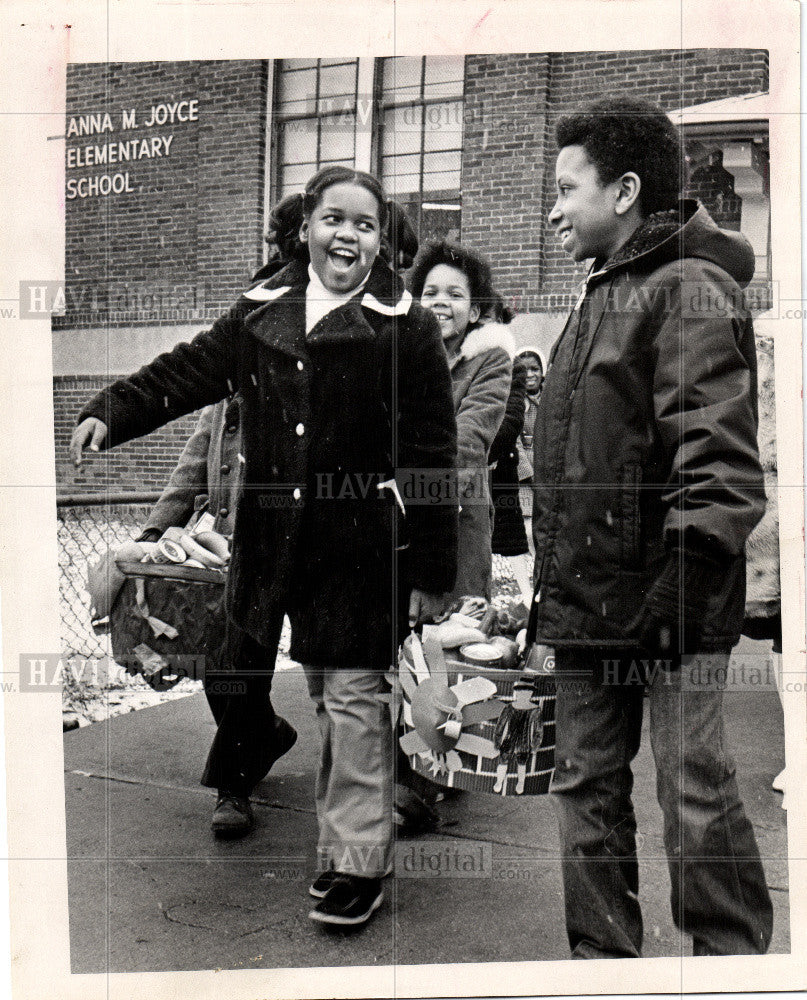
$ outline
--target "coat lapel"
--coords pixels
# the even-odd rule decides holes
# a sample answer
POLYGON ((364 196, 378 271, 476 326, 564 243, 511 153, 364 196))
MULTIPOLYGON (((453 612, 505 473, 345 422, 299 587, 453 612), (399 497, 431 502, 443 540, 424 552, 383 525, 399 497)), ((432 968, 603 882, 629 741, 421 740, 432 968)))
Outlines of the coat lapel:
POLYGON ((307 281, 307 274, 302 264, 294 261, 266 281, 254 286, 245 293, 244 299, 251 302, 263 302, 246 317, 245 327, 265 346, 297 359, 307 359, 307 350, 305 340, 305 288, 307 281))
POLYGON ((369 342, 377 338, 377 320, 407 315, 413 299, 384 261, 376 260, 365 287, 353 298, 324 316, 306 336, 305 329, 305 289, 308 282, 307 268, 300 262, 293 262, 266 281, 254 286, 244 296, 247 300, 262 303, 246 318, 246 326, 254 336, 267 346, 296 358, 306 358, 309 348, 329 344, 369 342))

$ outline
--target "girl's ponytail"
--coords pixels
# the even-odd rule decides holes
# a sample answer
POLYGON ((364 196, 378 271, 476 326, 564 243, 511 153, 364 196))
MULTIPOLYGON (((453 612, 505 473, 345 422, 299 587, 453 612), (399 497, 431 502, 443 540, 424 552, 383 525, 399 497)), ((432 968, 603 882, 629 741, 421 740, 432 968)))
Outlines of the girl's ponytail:
POLYGON ((300 241, 299 232, 304 220, 303 197, 301 193, 287 195, 273 207, 269 215, 269 229, 266 236, 266 242, 276 247, 281 261, 285 264, 296 258, 308 262, 308 246, 300 241))

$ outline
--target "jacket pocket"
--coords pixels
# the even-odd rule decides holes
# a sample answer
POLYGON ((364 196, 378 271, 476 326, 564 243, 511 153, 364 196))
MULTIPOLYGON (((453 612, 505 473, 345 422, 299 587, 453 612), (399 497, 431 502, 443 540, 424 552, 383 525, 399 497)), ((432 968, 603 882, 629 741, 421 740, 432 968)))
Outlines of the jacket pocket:
POLYGON ((640 502, 640 492, 642 484, 642 467, 632 462, 623 466, 621 476, 621 519, 620 559, 622 570, 637 571, 643 569, 641 546, 640 502))

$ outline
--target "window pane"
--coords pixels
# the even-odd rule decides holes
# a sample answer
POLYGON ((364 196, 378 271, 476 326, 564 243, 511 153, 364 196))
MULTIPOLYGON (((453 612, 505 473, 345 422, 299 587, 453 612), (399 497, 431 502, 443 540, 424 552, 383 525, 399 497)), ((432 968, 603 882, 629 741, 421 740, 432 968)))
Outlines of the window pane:
POLYGON ((384 59, 383 76, 383 99, 385 104, 407 100, 419 99, 421 95, 422 57, 393 57, 384 59))
POLYGON ((426 60, 424 94, 426 98, 438 96, 462 96, 464 83, 464 56, 456 57, 451 56, 446 57, 428 56, 426 60))
POLYGON ((391 195, 401 192, 418 192, 420 185, 420 169, 419 156, 413 155, 411 156, 385 157, 382 161, 382 180, 387 192, 391 195))
POLYGON ((316 90, 316 70, 311 69, 281 73, 279 84, 279 111, 281 115, 313 113, 315 109, 314 105, 316 90))
POLYGON ((421 139, 422 106, 408 106, 410 107, 392 109, 384 113, 383 123, 382 156, 411 153, 420 151, 421 139))
POLYGON ((429 105, 425 109, 424 148, 429 151, 461 148, 462 142, 463 121, 462 120, 463 108, 462 101, 429 105))
POLYGON ((461 168, 461 150, 425 154, 424 159, 424 172, 449 171, 454 171, 459 172, 461 168))
POLYGON ((422 208, 420 241, 431 239, 451 239, 458 242, 460 235, 460 223, 461 215, 459 206, 455 204, 443 206, 436 205, 432 203, 424 203, 422 208))
POLYGON ((427 191, 460 189, 461 175, 461 151, 447 153, 425 154, 424 159, 424 167, 423 190, 427 191))
POLYGON ((355 116, 340 115, 333 118, 325 118, 321 120, 321 147, 320 160, 330 160, 353 159, 355 151, 355 116))
POLYGON ((296 59, 284 59, 280 61, 281 68, 281 72, 289 70, 312 68, 316 68, 317 62, 316 58, 312 59, 298 58, 296 59))
POLYGON ((350 158, 348 159, 341 159, 333 160, 323 159, 320 163, 320 168, 335 165, 341 165, 353 169, 355 168, 355 158, 350 158))
POLYGON ((326 66, 350 64, 355 66, 357 61, 356 59, 349 59, 342 57, 334 58, 329 59, 323 58, 319 60, 321 66, 326 66))
POLYGON ((303 119, 288 123, 282 128, 282 147, 281 158, 284 163, 316 162, 317 153, 317 119, 303 119))
POLYGON ((302 190, 309 179, 316 172, 317 168, 316 163, 305 163, 303 164, 287 165, 282 168, 280 180, 281 197, 287 194, 302 190))
POLYGON ((354 99, 353 106, 355 106, 356 80, 356 62, 350 64, 325 67, 320 70, 320 96, 351 95, 354 99))
POLYGON ((422 57, 392 57, 384 59, 383 72, 383 87, 384 91, 396 89, 405 86, 415 86, 420 87, 422 76, 422 57))

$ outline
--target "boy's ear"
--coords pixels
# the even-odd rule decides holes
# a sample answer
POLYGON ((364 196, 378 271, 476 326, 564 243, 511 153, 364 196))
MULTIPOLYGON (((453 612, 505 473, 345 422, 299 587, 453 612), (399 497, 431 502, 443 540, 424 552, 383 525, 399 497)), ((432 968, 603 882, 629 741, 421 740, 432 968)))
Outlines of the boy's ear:
POLYGON ((308 220, 304 219, 300 227, 298 236, 301 243, 307 243, 308 227, 308 220))
POLYGON ((623 215, 627 213, 634 205, 638 205, 638 201, 641 188, 641 179, 635 172, 626 172, 617 180, 618 188, 615 209, 616 214, 623 215))

